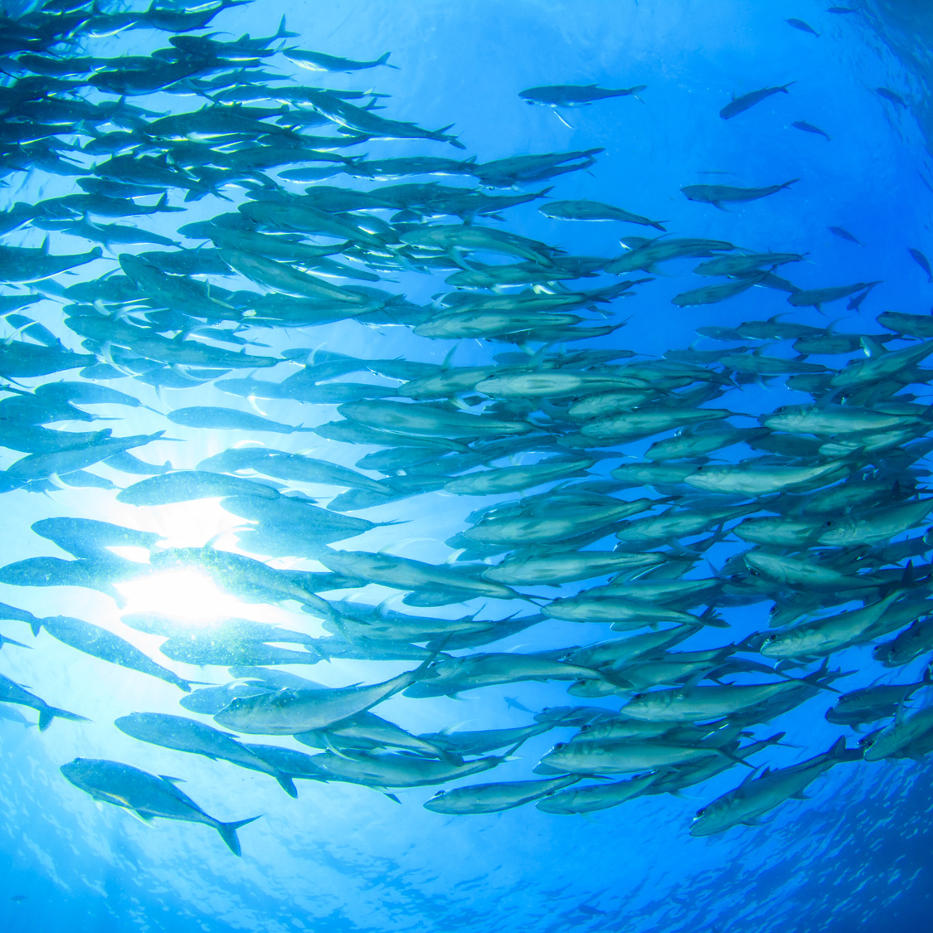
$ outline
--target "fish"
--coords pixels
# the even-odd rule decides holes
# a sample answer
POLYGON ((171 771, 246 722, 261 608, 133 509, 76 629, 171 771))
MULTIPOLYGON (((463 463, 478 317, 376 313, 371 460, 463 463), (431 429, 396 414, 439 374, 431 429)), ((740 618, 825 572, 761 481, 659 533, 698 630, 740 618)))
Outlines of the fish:
POLYGON ((334 56, 319 52, 289 48, 283 52, 286 58, 304 68, 315 70, 350 72, 385 65, 391 68, 398 67, 388 63, 389 52, 372 61, 360 61, 334 56))
POLYGON ((539 209, 540 213, 552 218, 595 221, 610 221, 615 220, 649 226, 664 232, 665 228, 661 223, 608 204, 587 200, 578 200, 574 201, 553 201, 539 209))
POLYGON ((433 653, 417 668, 380 683, 338 688, 283 688, 272 693, 235 698, 213 718, 220 724, 241 733, 267 735, 293 735, 324 728, 367 710, 408 687, 420 678, 431 675, 429 669, 436 659, 433 653))
POLYGON ((933 708, 925 706, 911 710, 902 707, 895 721, 870 737, 864 750, 865 761, 876 761, 894 755, 912 742, 928 733, 933 727, 933 708))
POLYGON ((858 749, 847 749, 844 737, 839 737, 828 751, 795 765, 772 770, 766 770, 759 776, 751 776, 738 787, 726 793, 698 811, 689 829, 692 836, 709 835, 724 831, 739 824, 754 825, 757 818, 792 797, 801 797, 806 787, 814 780, 837 763, 858 760, 863 756, 858 749))
POLYGON ((242 855, 237 830, 259 818, 258 816, 239 821, 223 822, 207 814, 190 798, 178 789, 175 783, 178 779, 153 775, 129 765, 105 759, 76 758, 61 767, 62 773, 68 781, 97 800, 126 808, 145 821, 157 817, 205 824, 217 830, 228 848, 236 855, 242 855))
POLYGON ((557 85, 532 87, 519 92, 519 97, 529 103, 541 103, 551 106, 578 106, 613 97, 635 95, 645 89, 645 84, 621 89, 609 89, 601 88, 594 84, 588 85, 557 85))
POLYGON ((40 698, 12 680, 0 674, 0 703, 20 705, 33 709, 39 714, 38 727, 43 732, 55 718, 60 718, 73 721, 88 721, 85 717, 50 705, 40 698))
POLYGON ((280 494, 275 487, 249 479, 209 471, 186 470, 170 472, 148 477, 123 489, 117 496, 117 501, 138 506, 149 506, 196 500, 201 498, 246 496, 268 499, 278 498, 280 494))
POLYGON ((259 431, 269 431, 279 433, 291 433, 310 430, 310 428, 285 424, 251 413, 227 408, 208 406, 191 406, 167 412, 166 417, 175 424, 197 428, 215 428, 224 430, 259 431))
POLYGON ((857 245, 862 245, 857 238, 844 228, 836 226, 831 226, 827 229, 835 235, 842 239, 844 239, 857 245))
POLYGON ((722 119, 730 119, 747 110, 758 103, 777 93, 789 93, 788 88, 795 82, 791 81, 784 85, 764 88, 750 92, 733 99, 720 110, 719 114, 722 119))
POLYGON ((894 91, 889 88, 882 86, 875 88, 876 93, 896 106, 907 109, 908 105, 904 98, 894 91))
MULTIPOLYGON (((636 694, 620 709, 620 715, 630 718, 658 722, 692 722, 711 721, 743 711, 795 691, 799 684, 791 679, 779 682, 735 685, 731 684, 701 685, 673 688, 636 694)), ((801 679, 802 684, 819 686, 824 673, 822 669, 801 679)))
POLYGON ((504 782, 463 786, 447 791, 440 791, 423 804, 425 808, 440 813, 468 814, 501 812, 545 797, 566 787, 578 778, 569 776, 540 780, 504 782))
POLYGON ((297 792, 289 776, 270 766, 266 760, 252 752, 228 734, 189 718, 165 714, 136 712, 116 719, 114 723, 120 731, 137 739, 164 747, 201 755, 213 760, 221 759, 245 768, 270 774, 290 796, 297 797, 297 792))
POLYGON ((760 199, 766 197, 784 189, 796 183, 800 179, 792 179, 781 184, 757 188, 753 187, 746 188, 733 186, 717 185, 691 185, 680 189, 689 200, 721 206, 723 202, 742 202, 760 199))
POLYGON ((930 684, 933 677, 933 671, 928 665, 920 681, 908 684, 878 684, 848 692, 840 696, 832 707, 825 712, 825 719, 835 724, 857 726, 895 715, 912 694, 930 684))
POLYGON ((657 775, 652 773, 635 777, 622 781, 576 787, 557 791, 538 799, 535 805, 538 809, 549 813, 570 814, 587 813, 616 806, 647 792, 648 788, 657 780, 657 775))
POLYGON ((188 693, 191 688, 190 683, 152 660, 140 650, 125 640, 103 628, 73 617, 53 616, 41 618, 41 627, 56 639, 77 650, 105 661, 161 679, 188 693))
POLYGON ((797 307, 813 306, 819 309, 822 304, 840 299, 873 287, 881 282, 860 282, 849 285, 828 287, 812 289, 799 289, 788 296, 788 303, 797 307))
POLYGON ((806 22, 796 18, 789 18, 785 20, 789 25, 798 30, 812 35, 819 38, 819 33, 808 24, 806 22))
POLYGON ((795 128, 802 131, 817 135, 823 136, 827 141, 831 141, 831 137, 822 129, 808 122, 800 120, 801 121, 794 121, 791 125, 795 128))
POLYGON ((765 274, 764 272, 718 285, 702 287, 678 294, 672 298, 671 302, 679 307, 685 307, 716 303, 735 296, 744 292, 761 282, 765 274))
POLYGON ((926 257, 920 250, 913 248, 909 248, 908 252, 911 256, 924 272, 927 276, 928 282, 933 283, 933 270, 930 265, 929 261, 926 257))

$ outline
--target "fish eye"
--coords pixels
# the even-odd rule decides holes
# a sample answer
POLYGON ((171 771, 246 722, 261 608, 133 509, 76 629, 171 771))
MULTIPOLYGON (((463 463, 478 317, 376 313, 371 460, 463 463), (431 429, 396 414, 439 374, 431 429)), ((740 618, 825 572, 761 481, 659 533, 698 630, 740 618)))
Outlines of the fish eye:
POLYGON ((704 808, 699 809, 696 813, 696 817, 701 817, 705 814, 706 810, 705 806, 704 808))
POLYGON ((553 751, 558 751, 564 748, 566 743, 558 743, 553 747, 553 751))

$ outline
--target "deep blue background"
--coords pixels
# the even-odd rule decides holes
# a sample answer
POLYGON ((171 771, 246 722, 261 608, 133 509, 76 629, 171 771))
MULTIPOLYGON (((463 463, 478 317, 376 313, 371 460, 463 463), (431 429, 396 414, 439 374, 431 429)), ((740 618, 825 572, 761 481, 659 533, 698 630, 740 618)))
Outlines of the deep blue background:
MULTIPOLYGON (((732 772, 678 798, 644 798, 590 817, 557 818, 528 807, 497 815, 449 819, 421 808, 430 791, 402 791, 402 807, 363 787, 306 783, 294 802, 263 776, 153 748, 145 750, 109 726, 113 718, 134 709, 174 709, 173 690, 72 652, 44 635, 33 652, 3 651, 2 670, 58 705, 79 709, 95 721, 88 725, 57 723, 45 733, 0 719, 0 930, 78 933, 127 930, 370 931, 728 930, 919 931, 930 929, 931 855, 929 764, 921 762, 844 765, 812 785, 810 802, 791 801, 762 826, 697 840, 686 834, 691 812, 738 781, 732 772), (155 773, 184 774, 186 791, 222 820, 264 814, 241 834, 244 858, 235 860, 207 827, 161 821, 147 828, 119 809, 96 804, 62 779, 57 768, 75 755, 131 760, 155 773)), ((815 2, 749 3, 742 0, 562 0, 465 0, 348 0, 300 5, 260 0, 220 14, 210 28, 230 34, 271 34, 283 13, 300 46, 361 59, 390 52, 397 68, 322 77, 329 87, 373 87, 391 95, 385 114, 433 128, 451 123, 470 153, 483 160, 525 153, 606 147, 593 170, 557 178, 554 196, 597 198, 664 221, 675 234, 720 237, 749 248, 807 252, 792 278, 802 288, 884 279, 854 318, 840 304, 793 317, 870 331, 880 310, 927 311, 931 291, 907 247, 932 254, 928 92, 930 17, 921 3, 852 2, 858 13, 833 16, 815 2), (620 98, 565 112, 569 128, 547 108, 527 106, 517 93, 535 84, 592 83, 615 88, 645 83, 640 99, 620 98), (800 177, 799 183, 771 198, 724 211, 687 201, 678 189, 698 182, 761 186, 800 177), (793 87, 731 121, 717 115, 733 94, 790 81, 793 87), (899 110, 875 93, 878 85, 893 89, 911 105, 899 110), (845 226, 864 244, 856 247, 829 234, 828 225, 845 226), (806 19, 821 35, 817 38, 788 26, 785 17, 806 19), (790 127, 796 119, 817 124, 832 141, 790 127)), ((679 310, 669 297, 700 283, 675 263, 619 310, 630 322, 615 339, 650 355, 692 344, 696 326, 737 323, 788 311, 783 293, 756 289, 721 306, 679 310)), ((413 704, 396 698, 380 710, 411 728, 490 728, 524 723, 528 717, 503 707, 503 693, 540 706, 563 702, 561 686, 523 685, 465 698, 413 704)), ((620 228, 546 221, 531 207, 510 212, 508 227, 579 252, 610 255, 620 228)), ((67 514, 68 498, 47 502, 24 493, 7 495, 9 531, 0 540, 2 563, 43 552, 24 528, 43 514, 67 514)), ((821 718, 829 699, 822 697, 780 721, 799 750, 776 749, 773 760, 785 764, 826 748, 833 735, 821 718)), ((324 337, 323 345, 366 355, 405 353, 407 338, 359 329, 324 337)), ((55 607, 92 620, 111 609, 103 596, 68 590, 55 607)), ((141 54, 165 39, 141 30, 100 45, 99 54, 141 54)), ((411 153, 453 154, 433 143, 373 143, 372 157, 411 153)), ((523 776, 551 739, 528 744, 500 775, 523 776)), ((775 405, 781 387, 770 384, 751 389, 749 407, 775 405)), ((3 198, 34 194, 38 179, 14 180, 3 198)), ((274 65, 310 83, 318 77, 277 58, 274 65)), ((441 360, 445 351, 417 344, 411 354, 441 360)), ((22 593, 3 586, 0 599, 22 602, 22 593)), ((414 499, 414 527, 430 508, 414 499)), ((514 647, 539 648, 538 642, 515 639, 514 647)))

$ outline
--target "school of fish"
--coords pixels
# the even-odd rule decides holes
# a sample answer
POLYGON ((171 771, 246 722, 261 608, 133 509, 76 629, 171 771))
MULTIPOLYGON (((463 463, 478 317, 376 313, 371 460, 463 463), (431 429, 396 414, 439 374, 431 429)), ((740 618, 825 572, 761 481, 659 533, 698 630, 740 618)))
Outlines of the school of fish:
MULTIPOLYGON (((389 54, 365 62, 303 49, 284 22, 269 36, 224 38, 213 18, 246 0, 114 10, 86 0, 49 0, 28 15, 1 20, 0 170, 8 182, 51 179, 63 193, 8 202, 1 212, 0 491, 17 495, 95 489, 136 510, 137 527, 104 521, 98 512, 52 516, 6 532, 42 553, 2 566, 0 664, 31 635, 168 683, 182 691, 179 714, 143 710, 117 718, 115 728, 139 741, 260 772, 296 798, 296 780, 358 783, 386 793, 445 784, 423 806, 443 814, 491 813, 531 803, 550 814, 587 814, 644 795, 679 793, 729 769, 737 785, 699 810, 689 832, 702 836, 756 821, 841 762, 919 757, 933 751, 933 712, 914 701, 931 679, 899 680, 898 670, 933 654, 929 513, 931 315, 884 310, 869 333, 794 322, 795 309, 862 305, 878 280, 799 288, 783 276, 805 256, 668 233, 664 222, 615 204, 559 198, 557 177, 599 165, 600 148, 476 161, 453 132, 395 119, 385 94, 328 88, 326 75, 392 68, 389 54), (120 601, 119 583, 174 568, 194 568, 235 597, 292 611, 293 628, 233 617, 205 631, 158 613, 123 613, 118 632, 81 618, 30 610, 30 587, 86 587, 120 601), (788 314, 697 330, 713 349, 675 348, 655 358, 625 348, 621 326, 639 311, 638 289, 671 262, 694 262, 698 285, 673 297, 675 308, 698 308, 757 288, 787 293, 788 314), (506 696, 501 707, 528 716, 525 726, 414 734, 377 712, 384 700, 457 697, 525 682, 549 682, 567 701, 538 710, 506 696), (151 510, 213 498, 238 524, 236 547, 166 545, 151 510), (554 225, 617 223, 621 243, 613 256, 585 256, 508 230, 508 210, 529 203, 554 225), (768 752, 786 739, 773 719, 820 700, 842 733, 826 751, 790 766, 767 768, 768 752), (353 539, 433 509, 470 508, 456 532, 412 556, 404 531, 378 550, 353 539), (509 760, 525 742, 557 732, 528 780, 473 780, 509 760), (315 332, 336 322, 365 331, 369 358, 320 348, 315 332), (891 670, 891 679, 854 689, 837 655, 854 648, 891 670), (777 382, 799 400, 764 412, 743 412, 745 398, 777 382), (279 667, 330 663, 349 685, 325 686, 279 667), (400 673, 359 684, 341 663, 390 661, 400 673), (118 43, 139 29, 160 36, 152 56, 124 55, 118 43), (423 154, 377 158, 383 139, 423 144, 423 154), (379 353, 385 335, 407 333, 411 354, 379 353), (134 632, 163 639, 157 656, 133 645, 134 632), (166 463, 146 455, 149 448, 178 452, 166 463), (228 404, 197 404, 218 391, 228 404), (185 449, 213 452, 185 463, 185 449), (547 650, 522 649, 529 634, 547 650), (198 683, 174 670, 194 665, 198 683)), ((143 743, 134 764, 80 756, 60 769, 76 788, 141 816, 206 823, 239 855, 238 829, 258 817, 222 822, 147 765, 143 743)), ((626 106, 647 89, 554 84, 520 91, 531 107, 626 106)), ((779 196, 797 179, 773 178, 756 187, 686 184, 684 198, 716 207, 779 196)), ((0 709, 30 708, 44 731, 54 719, 83 720, 0 673, 0 709)), ((774 95, 794 95, 793 82, 737 95, 718 114, 730 121, 774 95)), ((931 281, 933 273, 921 249, 904 247, 931 281)), ((799 120, 792 127, 831 140, 820 128, 799 120)))

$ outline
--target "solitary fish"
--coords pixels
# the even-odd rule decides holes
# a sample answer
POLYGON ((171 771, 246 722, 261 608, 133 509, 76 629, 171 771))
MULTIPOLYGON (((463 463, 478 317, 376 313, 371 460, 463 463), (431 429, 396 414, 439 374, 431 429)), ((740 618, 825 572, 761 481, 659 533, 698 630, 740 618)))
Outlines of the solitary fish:
POLYGON ((816 126, 805 121, 794 121, 791 125, 799 130, 823 136, 828 142, 832 138, 823 130, 816 126))
POLYGON ((313 70, 326 71, 347 72, 370 68, 382 65, 392 68, 398 67, 387 63, 390 53, 385 53, 377 59, 369 61, 359 61, 330 55, 323 53, 306 51, 295 49, 288 49, 283 51, 284 56, 301 67, 313 70))
POLYGON ((760 199, 786 188, 800 180, 792 179, 784 183, 763 187, 742 187, 719 185, 691 185, 680 189, 688 199, 693 201, 712 204, 717 207, 721 207, 722 202, 742 202, 760 199))
POLYGON ((862 245, 856 237, 844 228, 836 226, 831 226, 827 229, 836 236, 842 239, 844 239, 857 245, 862 245))
POLYGON ((884 86, 876 88, 876 93, 897 106, 907 108, 908 106, 907 102, 899 94, 884 86))
POLYGON ((785 20, 791 27, 810 34, 816 37, 819 37, 819 33, 808 24, 806 22, 796 18, 789 18, 785 20))
POLYGON ((77 758, 61 767, 62 774, 74 785, 87 793, 96 800, 110 803, 126 808, 146 822, 155 817, 202 823, 217 829, 226 844, 235 855, 242 855, 236 830, 259 818, 255 817, 240 821, 222 822, 209 815, 174 785, 176 779, 165 776, 156 776, 126 764, 108 760, 77 758))
POLYGON ((913 248, 909 248, 908 251, 911 256, 915 261, 923 270, 926 274, 929 282, 933 283, 933 271, 927 258, 920 250, 913 248))
POLYGON ((745 111, 770 96, 781 92, 788 93, 787 90, 793 81, 781 86, 768 87, 747 93, 733 100, 721 109, 719 114, 722 119, 729 119, 745 111))
POLYGON ((601 88, 594 84, 588 85, 571 85, 539 86, 527 89, 519 93, 519 97, 530 103, 540 103, 552 106, 576 106, 588 104, 598 100, 615 97, 634 95, 647 86, 643 85, 620 89, 609 89, 601 88))

